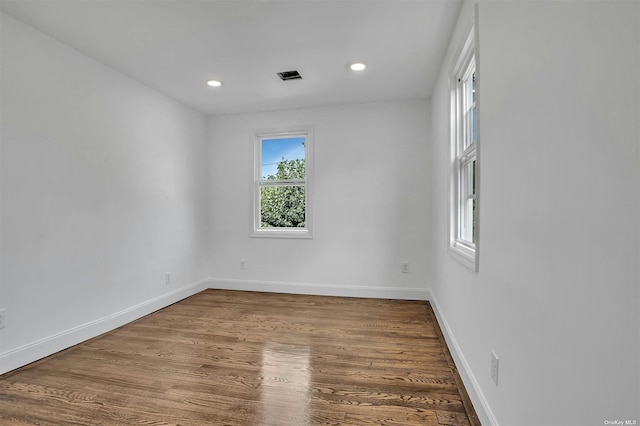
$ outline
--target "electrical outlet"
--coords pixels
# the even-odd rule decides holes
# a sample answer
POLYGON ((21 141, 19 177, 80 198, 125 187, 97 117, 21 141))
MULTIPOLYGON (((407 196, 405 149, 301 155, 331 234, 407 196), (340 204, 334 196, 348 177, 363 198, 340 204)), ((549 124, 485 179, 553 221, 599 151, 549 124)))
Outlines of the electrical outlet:
POLYGON ((246 260, 244 259, 240 259, 240 268, 241 270, 245 270, 246 268, 246 260))
POLYGON ((165 285, 170 285, 171 283, 171 273, 169 272, 168 271, 165 275, 165 285))
POLYGON ((491 377, 496 386, 498 385, 499 363, 499 359, 497 355, 492 350, 491 355, 491 377))
POLYGON ((6 328, 5 327, 5 309, 0 309, 0 329, 6 328))
POLYGON ((402 265, 402 273, 409 273, 409 262, 405 261, 403 261, 401 265, 402 265))

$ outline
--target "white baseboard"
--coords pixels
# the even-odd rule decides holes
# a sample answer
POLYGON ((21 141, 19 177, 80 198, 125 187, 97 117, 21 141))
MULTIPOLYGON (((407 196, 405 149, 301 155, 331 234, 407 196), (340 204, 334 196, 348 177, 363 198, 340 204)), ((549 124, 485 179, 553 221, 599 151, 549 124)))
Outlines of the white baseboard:
POLYGON ((300 283, 250 280, 212 278, 209 281, 209 288, 217 289, 266 292, 313 295, 369 298, 415 300, 428 300, 430 292, 428 288, 407 288, 366 286, 300 283))
POLYGON ((208 280, 202 280, 183 287, 115 313, 58 333, 4 353, 0 353, 0 375, 8 372, 92 338, 119 327, 195 294, 208 288, 208 280))
POLYGON ((429 289, 429 300, 446 341, 447 345, 456 365, 458 371, 482 425, 487 425, 498 426, 498 423, 478 383, 451 330, 433 292, 429 289))

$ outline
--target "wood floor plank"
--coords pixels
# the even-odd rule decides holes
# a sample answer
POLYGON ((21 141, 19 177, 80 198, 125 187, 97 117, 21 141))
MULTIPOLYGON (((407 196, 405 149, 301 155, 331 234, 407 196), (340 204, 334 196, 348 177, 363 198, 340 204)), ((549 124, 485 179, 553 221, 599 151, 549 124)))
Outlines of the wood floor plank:
POLYGON ((148 316, 38 362, 0 377, 0 423, 10 425, 212 425, 447 425, 475 426, 479 424, 428 302, 330 297, 213 290, 207 290, 148 316))

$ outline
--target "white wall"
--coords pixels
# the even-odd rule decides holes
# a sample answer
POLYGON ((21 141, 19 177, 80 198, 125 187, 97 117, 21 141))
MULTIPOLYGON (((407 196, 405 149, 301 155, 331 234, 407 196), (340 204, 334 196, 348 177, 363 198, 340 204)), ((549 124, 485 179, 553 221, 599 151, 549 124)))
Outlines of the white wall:
POLYGON ((448 129, 449 73, 452 53, 459 46, 462 27, 467 23, 472 7, 465 5, 432 101, 433 148, 432 248, 431 281, 435 298, 477 386, 475 390, 488 405, 487 421, 495 420, 502 425, 602 425, 606 420, 640 420, 639 323, 639 207, 640 33, 640 2, 541 2, 481 1, 478 10, 479 40, 480 246, 479 273, 472 273, 447 254, 448 129), (500 379, 497 388, 490 379, 490 350, 500 357, 500 379))
POLYGON ((425 297, 425 285, 429 212, 425 196, 428 192, 428 150, 429 112, 426 100, 349 105, 241 115, 219 116, 210 119, 209 151, 210 173, 210 213, 211 221, 209 275, 215 279, 212 286, 330 294, 405 296, 425 297), (309 240, 251 238, 254 130, 313 124, 315 148, 314 238, 309 240), (410 274, 401 273, 401 261, 410 261, 410 274), (239 270, 239 259, 247 259, 247 270, 239 270))
POLYGON ((206 117, 90 59, 2 13, 2 48, 1 243, 0 308, 6 308, 6 328, 0 331, 0 374, 138 316, 197 289, 188 286, 206 278, 203 253, 206 224, 205 184, 206 117), (165 272, 172 272, 172 284, 165 286, 165 272))

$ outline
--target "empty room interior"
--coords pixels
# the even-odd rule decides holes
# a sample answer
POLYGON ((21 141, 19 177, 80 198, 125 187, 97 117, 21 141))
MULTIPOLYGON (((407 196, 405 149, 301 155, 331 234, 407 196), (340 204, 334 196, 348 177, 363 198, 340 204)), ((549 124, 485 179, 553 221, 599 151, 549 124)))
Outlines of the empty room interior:
POLYGON ((1 0, 0 39, 0 424, 356 425, 360 424, 521 425, 640 425, 640 1, 417 0, 264 1, 1 0))

